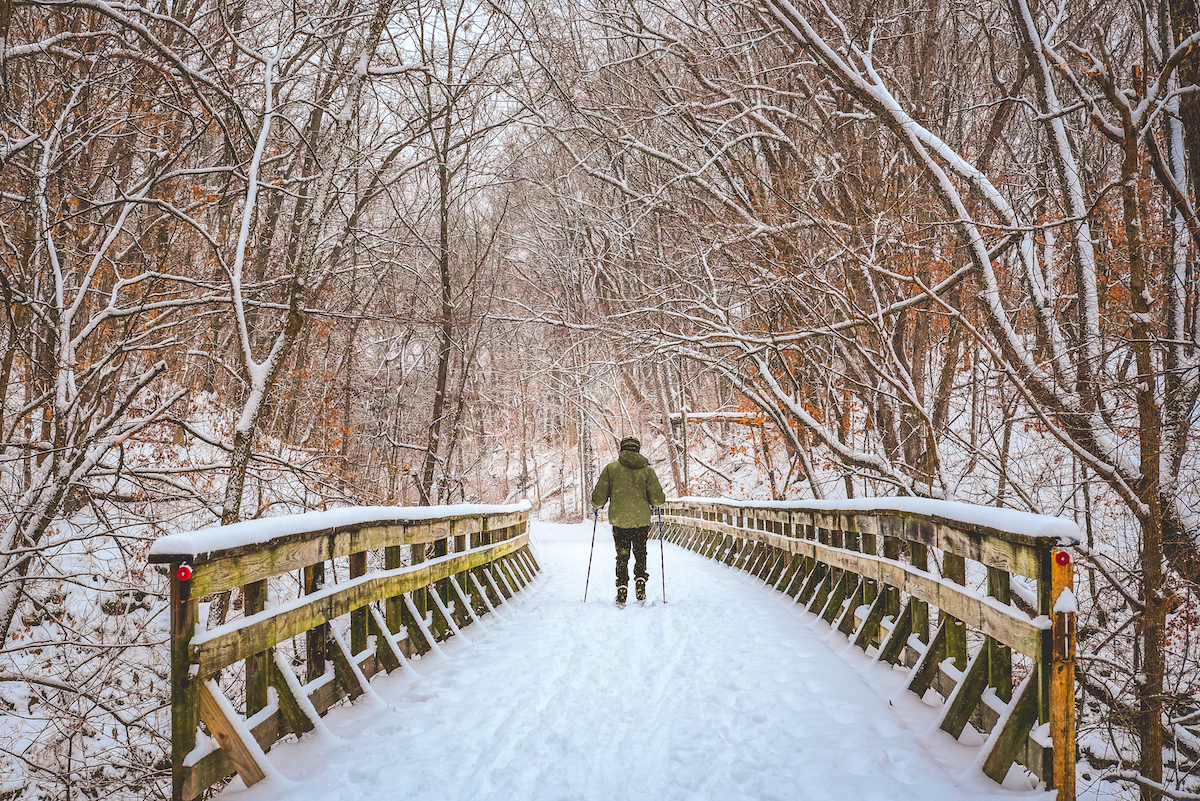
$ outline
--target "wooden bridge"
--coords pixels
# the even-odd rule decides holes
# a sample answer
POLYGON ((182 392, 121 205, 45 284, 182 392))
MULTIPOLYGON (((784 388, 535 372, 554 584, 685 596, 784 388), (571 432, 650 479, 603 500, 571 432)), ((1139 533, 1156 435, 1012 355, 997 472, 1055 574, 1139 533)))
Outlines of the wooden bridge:
MULTIPOLYGON (((173 798, 189 801, 236 772, 248 786, 273 772, 266 752, 283 736, 311 732, 334 704, 363 695, 373 674, 400 670, 509 603, 541 570, 528 541, 528 507, 353 508, 277 519, 164 538, 155 545, 150 560, 172 566, 172 697, 173 798), (199 620, 201 598, 240 587, 241 616, 206 631, 199 620)), ((955 738, 969 725, 986 736, 979 760, 982 772, 999 783, 1017 762, 1065 797, 1074 797, 1074 610, 1070 546, 1078 541, 1073 523, 998 509, 906 499, 816 503, 742 503, 690 498, 668 501, 663 519, 665 540, 752 574, 807 609, 879 662, 907 670, 906 686, 929 702, 931 689, 943 702, 938 725, 955 738)))

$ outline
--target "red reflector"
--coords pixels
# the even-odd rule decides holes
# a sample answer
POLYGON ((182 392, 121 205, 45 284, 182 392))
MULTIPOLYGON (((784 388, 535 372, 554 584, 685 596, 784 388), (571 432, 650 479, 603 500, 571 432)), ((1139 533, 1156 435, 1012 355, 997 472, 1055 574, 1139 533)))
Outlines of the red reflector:
POLYGON ((185 564, 180 566, 176 571, 176 575, 179 580, 183 582, 189 581, 193 573, 191 567, 185 564))
POLYGON ((1054 558, 1056 563, 1060 566, 1065 566, 1071 563, 1071 557, 1068 552, 1060 550, 1056 552, 1054 558))

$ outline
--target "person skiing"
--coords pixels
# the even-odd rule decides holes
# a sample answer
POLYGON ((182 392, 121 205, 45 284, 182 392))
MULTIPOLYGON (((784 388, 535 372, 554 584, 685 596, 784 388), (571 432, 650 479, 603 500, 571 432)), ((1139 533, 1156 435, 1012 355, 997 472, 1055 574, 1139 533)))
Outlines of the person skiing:
POLYGON ((649 465, 647 458, 640 453, 640 440, 629 435, 620 441, 618 460, 608 464, 601 472, 591 495, 592 506, 597 511, 611 501, 609 513, 616 549, 616 565, 617 605, 624 605, 627 599, 629 575, 628 564, 631 550, 634 556, 634 571, 637 601, 645 601, 647 573, 647 540, 651 522, 651 509, 665 504, 665 495, 655 471, 649 465))

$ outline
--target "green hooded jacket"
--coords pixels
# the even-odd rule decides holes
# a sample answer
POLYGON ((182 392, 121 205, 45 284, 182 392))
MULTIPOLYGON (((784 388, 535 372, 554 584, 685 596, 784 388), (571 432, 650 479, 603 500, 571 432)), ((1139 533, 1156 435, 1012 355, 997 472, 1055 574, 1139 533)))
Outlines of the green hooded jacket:
POLYGON ((644 456, 634 450, 622 450, 617 461, 609 464, 603 469, 591 494, 591 501, 594 508, 598 509, 611 501, 608 517, 611 524, 619 528, 636 528, 651 525, 651 507, 665 504, 665 495, 656 474, 644 456))

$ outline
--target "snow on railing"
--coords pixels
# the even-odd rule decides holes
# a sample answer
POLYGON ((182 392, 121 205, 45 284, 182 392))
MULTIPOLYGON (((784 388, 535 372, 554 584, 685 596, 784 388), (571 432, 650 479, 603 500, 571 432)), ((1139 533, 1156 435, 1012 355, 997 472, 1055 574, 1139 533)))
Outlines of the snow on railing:
POLYGON ((171 566, 172 758, 174 801, 190 801, 236 771, 249 786, 274 772, 264 754, 280 738, 322 727, 320 716, 339 701, 371 692, 367 682, 377 672, 401 668, 507 601, 541 570, 528 545, 528 503, 504 506, 469 505, 413 508, 359 507, 257 520, 161 538, 152 547, 148 561, 171 566), (202 599, 232 590, 240 593, 241 616, 206 629, 200 618, 202 599), (225 691, 244 686, 244 713, 237 710, 225 691), (216 742, 199 732, 201 720, 216 742), (293 668, 305 666, 303 681, 293 668))
POLYGON ((932 689, 945 700, 940 726, 957 739, 968 723, 987 736, 981 769, 1000 783, 1014 762, 1020 763, 1066 798, 1074 798, 1076 744, 1074 698, 1075 619, 1071 547, 1079 543, 1079 531, 1072 521, 1010 510, 914 498, 874 498, 845 501, 765 502, 690 497, 669 500, 664 507, 667 538, 709 557, 750 572, 814 612, 878 660, 909 669, 908 689, 923 697, 932 689), (1032 582, 1033 592, 1014 591, 1024 579, 1032 582), (937 609, 932 632, 930 607, 937 609))

